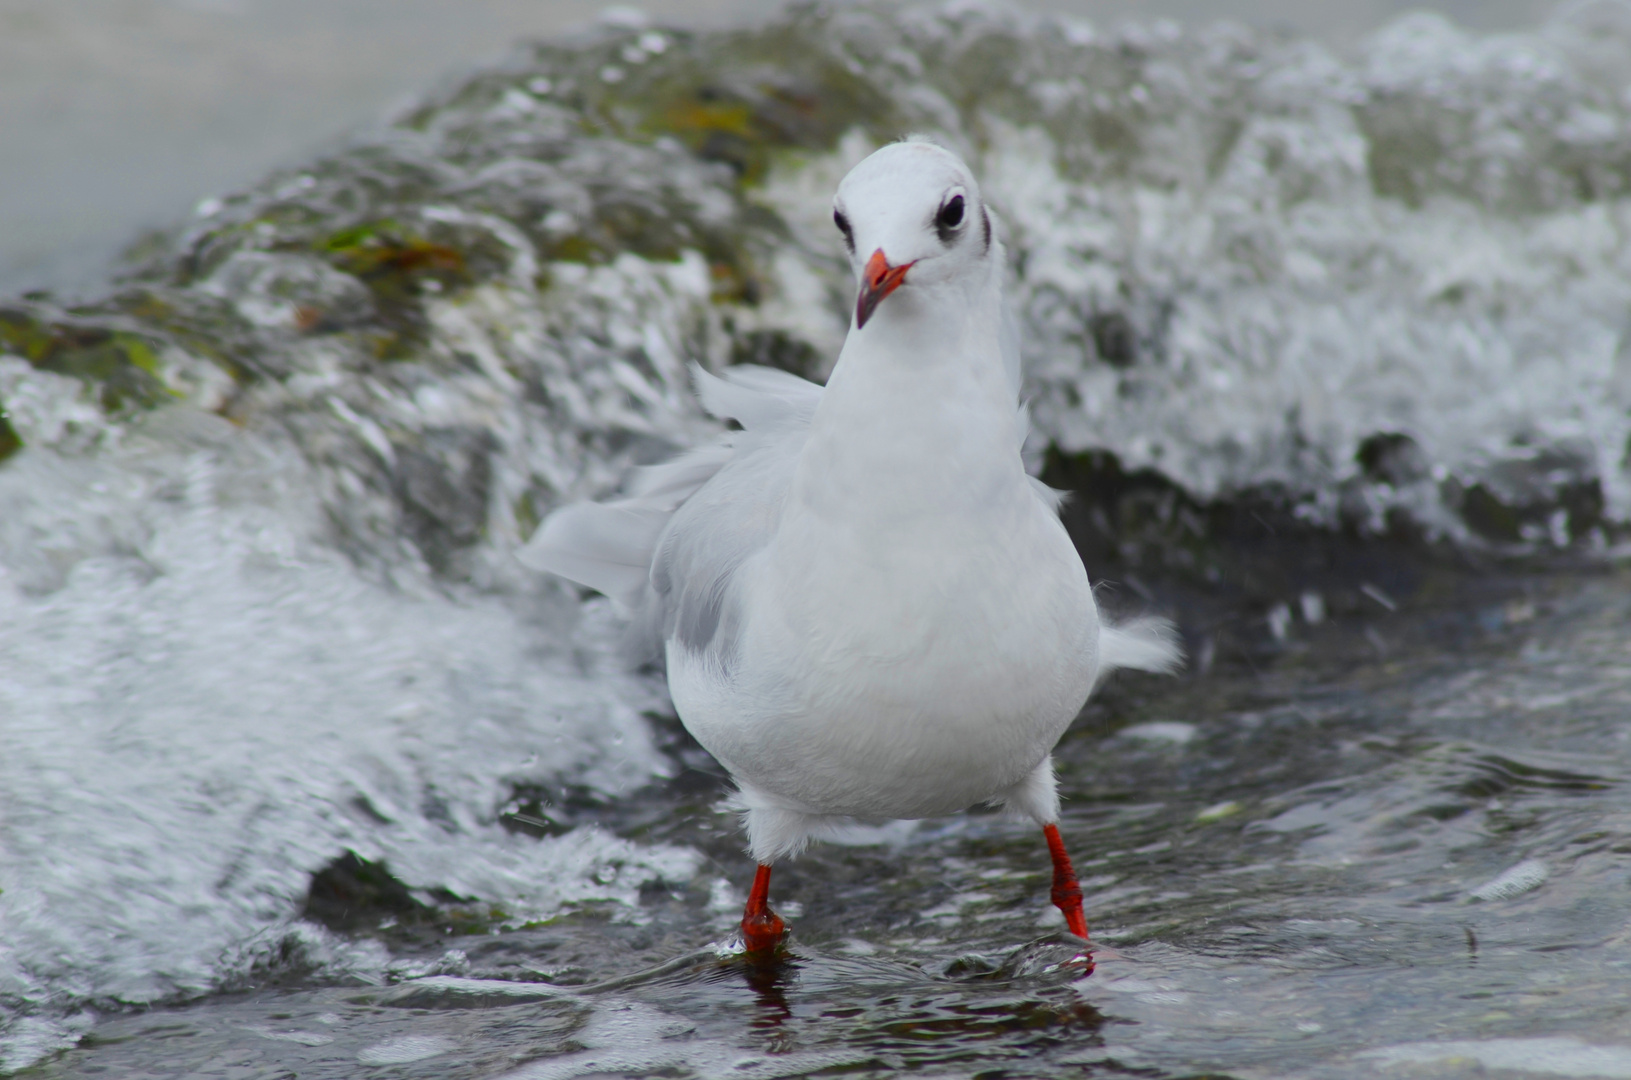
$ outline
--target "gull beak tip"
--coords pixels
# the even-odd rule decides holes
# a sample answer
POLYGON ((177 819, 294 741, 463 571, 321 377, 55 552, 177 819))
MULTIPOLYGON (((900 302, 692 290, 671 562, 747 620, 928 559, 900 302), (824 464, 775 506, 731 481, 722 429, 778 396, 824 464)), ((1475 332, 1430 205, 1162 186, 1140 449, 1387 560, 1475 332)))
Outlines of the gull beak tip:
POLYGON ((864 269, 856 307, 856 329, 863 328, 883 299, 904 283, 906 273, 916 260, 896 266, 890 265, 881 247, 870 257, 864 269))

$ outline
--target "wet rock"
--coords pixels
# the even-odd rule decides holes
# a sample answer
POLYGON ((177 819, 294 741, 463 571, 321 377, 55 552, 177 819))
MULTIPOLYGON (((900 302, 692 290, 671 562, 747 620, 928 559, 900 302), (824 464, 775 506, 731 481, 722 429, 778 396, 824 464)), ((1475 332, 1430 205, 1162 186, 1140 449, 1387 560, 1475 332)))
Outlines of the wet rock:
POLYGON ((1539 447, 1522 447, 1474 472, 1467 481, 1446 486, 1446 500, 1458 510, 1469 528, 1482 537, 1497 543, 1565 548, 1604 523, 1605 495, 1597 472, 1595 448, 1577 439, 1539 447))
POLYGON ((1084 942, 1070 935, 1058 935, 1031 942, 1009 954, 992 974, 992 978, 1057 982, 1071 982, 1090 972, 1091 954, 1084 942))
POLYGON ((780 330, 764 330, 745 333, 739 337, 733 347, 731 357, 732 363, 754 364, 776 368, 815 381, 822 382, 824 360, 812 345, 780 330))
POLYGON ((1428 15, 1399 21, 1349 59, 1280 35, 1124 28, 1102 34, 1070 21, 979 10, 809 4, 751 29, 700 33, 613 24, 571 42, 533 44, 410 108, 341 151, 204 206, 191 223, 145 242, 116 295, 67 310, 40 296, 0 310, 0 350, 85 382, 111 418, 183 399, 248 426, 288 430, 322 472, 339 544, 364 564, 391 564, 405 540, 436 573, 492 589, 526 587, 508 556, 554 504, 612 491, 645 446, 683 446, 715 430, 692 402, 685 364, 764 363, 818 378, 828 370, 845 331, 852 280, 824 211, 834 183, 857 156, 907 130, 927 131, 970 157, 1004 225, 1038 433, 1064 457, 1107 452, 1130 474, 1163 478, 1191 535, 1173 557, 1214 564, 1217 518, 1194 507, 1276 505, 1301 524, 1532 552, 1611 541, 1631 514, 1631 475, 1618 453, 1631 435, 1631 400, 1601 362, 1621 336, 1631 283, 1607 238, 1631 215, 1631 108, 1605 80, 1601 48, 1577 31, 1485 44, 1428 15))
POLYGON ((478 542, 487 524, 492 471, 490 457, 497 445, 487 432, 456 428, 426 430, 413 444, 395 443, 393 478, 403 511, 404 523, 419 550, 433 567, 444 572, 451 570, 458 550, 478 542))
POLYGON ((167 396, 157 344, 127 320, 123 325, 75 316, 36 304, 0 307, 0 350, 23 357, 37 368, 78 378, 97 387, 99 404, 111 414, 156 405, 167 396))
POLYGON ((313 257, 282 253, 240 250, 227 257, 199 287, 204 292, 230 300, 238 314, 255 326, 305 333, 330 332, 366 322, 375 314, 369 291, 359 278, 333 269, 313 257))
POLYGON ((1114 368, 1130 368, 1137 360, 1138 351, 1135 331, 1126 316, 1118 312, 1109 312, 1094 316, 1089 321, 1089 328, 1098 358, 1114 368))
POLYGON ((4 399, 0 397, 0 461, 4 459, 22 447, 22 441, 9 421, 9 415, 6 411, 4 399))
POLYGON ((1361 442, 1355 457, 1368 478, 1400 487, 1420 481, 1430 475, 1430 463, 1418 443, 1408 435, 1396 433, 1381 433, 1370 437, 1361 442))
POLYGON ((381 920, 391 919, 421 920, 432 912, 430 907, 414 897, 406 885, 391 875, 384 862, 371 862, 348 850, 312 876, 311 884, 301 913, 302 917, 336 930, 350 930, 378 925, 381 920))

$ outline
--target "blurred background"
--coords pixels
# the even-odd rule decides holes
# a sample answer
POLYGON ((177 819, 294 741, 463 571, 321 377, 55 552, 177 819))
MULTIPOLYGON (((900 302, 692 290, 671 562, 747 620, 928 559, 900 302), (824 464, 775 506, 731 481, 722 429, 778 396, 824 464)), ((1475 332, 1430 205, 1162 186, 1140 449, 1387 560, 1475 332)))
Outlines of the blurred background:
MULTIPOLYGON (((516 39, 567 34, 609 10, 590 0, 0 0, 0 296, 32 289, 92 289, 113 256, 143 229, 172 223, 201 198, 252 183, 273 166, 300 161, 411 96, 505 50, 516 39)), ((1029 7, 1073 12, 1094 20, 1165 16, 1192 22, 1231 19, 1313 33, 1341 47, 1403 11, 1423 8, 1442 12, 1470 30, 1497 31, 1535 25, 1556 5, 1556 0, 1166 0, 1030 0, 1029 7)), ((638 8, 655 20, 705 26, 756 17, 774 6, 749 0, 654 0, 638 8)))

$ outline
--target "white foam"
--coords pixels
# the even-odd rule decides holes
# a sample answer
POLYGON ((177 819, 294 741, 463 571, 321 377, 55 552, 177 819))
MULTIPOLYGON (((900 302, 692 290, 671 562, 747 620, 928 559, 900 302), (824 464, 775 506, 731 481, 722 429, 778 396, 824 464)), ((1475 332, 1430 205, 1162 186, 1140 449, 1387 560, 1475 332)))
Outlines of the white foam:
POLYGON ((641 882, 690 877, 695 857, 681 849, 635 845, 590 827, 540 841, 508 834, 496 820, 514 782, 574 781, 615 796, 666 771, 640 711, 662 703, 660 684, 609 667, 604 646, 540 628, 529 601, 376 583, 317 538, 320 523, 301 459, 286 447, 219 430, 200 417, 159 417, 148 434, 126 433, 124 450, 89 459, 26 450, 0 471, 0 921, 8 927, 0 955, 0 1055, 12 1066, 59 1047, 80 1029, 62 1020, 92 1000, 147 1002, 198 994, 277 956, 291 933, 316 966, 383 976, 389 958, 381 948, 292 927, 313 872, 348 849, 388 864, 410 887, 440 887, 499 906, 518 921, 601 900, 635 918, 641 882))
POLYGON ((1198 732, 1196 725, 1177 721, 1154 721, 1129 726, 1120 730, 1117 734, 1121 737, 1151 742, 1161 742, 1179 745, 1183 745, 1193 740, 1198 732))
POLYGON ((1535 890, 1545 883, 1550 875, 1550 868, 1540 860, 1529 859, 1516 864, 1471 892, 1472 897, 1480 900, 1491 901, 1511 898, 1535 890))
POLYGON ((410 1063, 437 1056, 455 1048, 457 1044, 447 1037, 428 1035, 410 1035, 391 1039, 364 1049, 357 1054, 357 1059, 360 1064, 373 1066, 410 1063))

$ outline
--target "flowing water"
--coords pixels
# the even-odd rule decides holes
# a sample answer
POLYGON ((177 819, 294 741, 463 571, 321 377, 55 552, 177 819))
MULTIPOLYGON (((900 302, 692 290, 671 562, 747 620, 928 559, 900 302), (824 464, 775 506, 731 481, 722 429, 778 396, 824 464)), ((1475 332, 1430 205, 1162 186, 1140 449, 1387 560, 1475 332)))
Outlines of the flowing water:
POLYGON ((520 52, 342 152, 222 200, 145 252, 108 299, 67 309, 40 298, 0 306, 0 1065, 33 1076, 631 1076, 1485 1075, 1631 1076, 1631 581, 1622 565, 1631 488, 1624 450, 1631 427, 1631 9, 1604 2, 1572 8, 1536 34, 1477 38, 1420 15, 1392 23, 1351 53, 1238 27, 1092 26, 965 8, 805 8, 755 31, 694 35, 631 24, 520 52), (627 468, 716 431, 689 400, 684 363, 767 362, 821 376, 843 331, 845 283, 827 199, 847 164, 898 130, 934 131, 975 163, 1008 229, 1042 475, 1078 492, 1066 519, 1112 610, 1163 610, 1180 621, 1193 662, 1179 679, 1118 675, 1059 746, 1064 832, 1085 882, 1098 968, 1088 976, 1047 895, 1046 851, 1033 827, 989 813, 865 827, 776 871, 773 899, 795 930, 783 963, 751 964, 730 945, 749 872, 719 770, 673 719, 659 676, 620 661, 616 613, 518 568, 512 551, 555 502, 613 489, 627 468))

